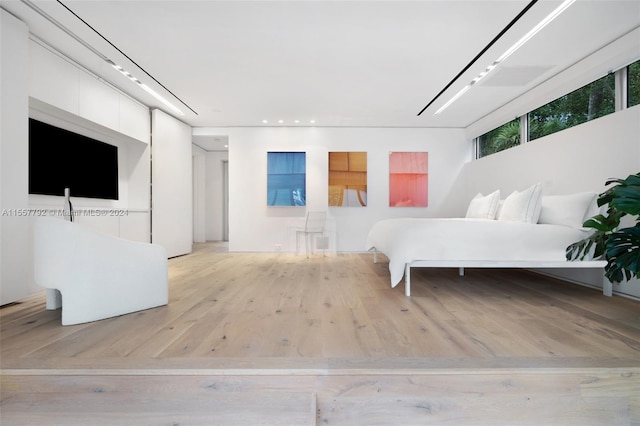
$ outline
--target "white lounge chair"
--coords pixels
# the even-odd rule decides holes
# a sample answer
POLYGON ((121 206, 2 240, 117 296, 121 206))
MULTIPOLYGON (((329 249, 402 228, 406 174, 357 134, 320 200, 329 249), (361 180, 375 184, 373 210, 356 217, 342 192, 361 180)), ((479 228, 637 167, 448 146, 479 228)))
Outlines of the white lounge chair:
POLYGON ((69 325, 89 322, 117 316, 168 304, 168 264, 165 249, 159 245, 132 241, 97 232, 76 223, 53 218, 37 218, 34 227, 34 281, 41 287, 58 290, 62 296, 62 325, 69 325))

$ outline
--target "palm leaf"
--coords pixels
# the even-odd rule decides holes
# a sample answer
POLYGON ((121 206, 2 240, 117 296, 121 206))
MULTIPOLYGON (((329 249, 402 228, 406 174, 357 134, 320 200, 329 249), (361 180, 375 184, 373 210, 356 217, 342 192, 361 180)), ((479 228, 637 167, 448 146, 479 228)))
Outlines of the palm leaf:
MULTIPOLYGON (((636 226, 619 230, 609 235, 605 245, 607 261, 610 266, 608 273, 613 276, 610 278, 621 278, 622 273, 627 280, 633 277, 638 277, 640 270, 640 224, 636 226), (619 274, 618 270, 623 272, 619 274), (614 273, 617 276, 613 277, 614 273)), ((618 279, 613 282, 620 282, 622 279, 618 279)))
POLYGON ((611 206, 620 211, 632 215, 636 215, 640 214, 640 186, 621 186, 616 188, 613 194, 613 198, 610 203, 611 206))
POLYGON ((570 245, 566 249, 566 260, 584 260, 590 258, 597 259, 606 258, 605 275, 611 282, 617 283, 634 278, 640 278, 640 224, 638 220, 640 213, 640 173, 630 175, 625 179, 619 179, 615 178, 607 180, 606 185, 611 187, 599 195, 597 202, 600 207, 608 205, 606 214, 595 215, 584 222, 584 227, 593 229, 593 233, 586 238, 570 245), (619 229, 622 218, 627 215, 636 216, 636 222, 635 226, 619 229))

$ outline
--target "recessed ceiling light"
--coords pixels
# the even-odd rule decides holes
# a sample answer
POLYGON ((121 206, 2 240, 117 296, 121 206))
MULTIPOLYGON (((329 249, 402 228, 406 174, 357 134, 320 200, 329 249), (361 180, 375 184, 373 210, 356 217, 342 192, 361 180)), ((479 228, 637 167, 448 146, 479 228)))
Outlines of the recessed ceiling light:
POLYGON ((283 120, 278 120, 278 123, 282 124, 283 122, 283 120))
POLYGON ((299 120, 294 120, 294 123, 297 123, 295 124, 299 123, 299 120))
POLYGON ((266 120, 262 120, 263 125, 264 124, 267 124, 268 122, 268 120, 264 119, 266 120))
POLYGON ((315 123, 315 120, 310 120, 310 123, 313 124, 315 123))

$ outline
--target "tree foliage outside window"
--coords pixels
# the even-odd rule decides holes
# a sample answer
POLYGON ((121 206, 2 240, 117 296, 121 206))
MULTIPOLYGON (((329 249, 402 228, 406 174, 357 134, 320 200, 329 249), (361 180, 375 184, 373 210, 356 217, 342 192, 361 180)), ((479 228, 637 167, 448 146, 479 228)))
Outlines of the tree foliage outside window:
MULTIPOLYGON (((559 98, 527 114, 528 133, 521 142, 520 119, 518 118, 478 137, 478 158, 498 152, 518 145, 586 122, 615 112, 616 84, 615 74, 612 73, 559 98)), ((636 61, 627 67, 627 108, 640 104, 640 61, 636 61)))
POLYGON ((479 158, 516 146, 520 144, 520 119, 518 118, 482 135, 478 138, 479 150, 479 158))
POLYGON ((615 108, 615 81, 614 74, 610 74, 557 99, 529 113, 529 140, 533 140, 586 122, 614 112, 615 108))
POLYGON ((628 86, 627 90, 628 90, 627 102, 629 107, 640 104, 640 61, 636 61, 627 67, 628 73, 627 78, 628 86))

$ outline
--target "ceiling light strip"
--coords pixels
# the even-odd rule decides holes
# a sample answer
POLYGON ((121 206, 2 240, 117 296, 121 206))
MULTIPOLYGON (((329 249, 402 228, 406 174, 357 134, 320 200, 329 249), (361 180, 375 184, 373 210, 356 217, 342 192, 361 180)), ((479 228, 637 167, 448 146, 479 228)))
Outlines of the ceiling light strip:
POLYGON ((171 110, 179 115, 184 116, 183 112, 159 94, 125 70, 119 65, 115 64, 112 60, 106 59, 107 62, 114 68, 134 83, 138 84, 141 88, 161 102, 171 110))
POLYGON ((524 36, 517 42, 501 55, 496 61, 498 63, 503 61, 521 47, 547 25, 563 12, 576 1, 574 0, 565 0, 562 4, 546 17, 541 21, 524 36))
MULTIPOLYGON (((58 3, 62 6, 69 12, 84 24, 116 50, 130 61, 143 72, 154 81, 164 89, 195 114, 197 115, 199 114, 161 83, 143 68, 121 50, 99 32, 74 12, 61 1, 57 0, 57 4, 58 3)), ((30 3, 29 0, 20 0, 26 3, 30 3)), ((86 42, 82 44, 86 46, 86 42)), ((95 52, 95 49, 91 49, 91 50, 95 52)), ((68 31, 65 32, 69 33, 68 31)), ((103 54, 102 56, 104 58, 103 54)))
POLYGON ((532 0, 509 24, 500 31, 497 36, 479 52, 457 75, 416 115, 419 116, 430 106, 465 72, 491 47, 531 8, 539 0, 532 0))
POLYGON ((438 115, 447 108, 473 86, 476 84, 494 69, 499 64, 505 60, 521 47, 541 30, 575 2, 575 0, 565 0, 562 4, 547 16, 513 45, 508 49, 495 61, 476 77, 466 86, 455 95, 446 103, 435 112, 434 115, 438 115))

